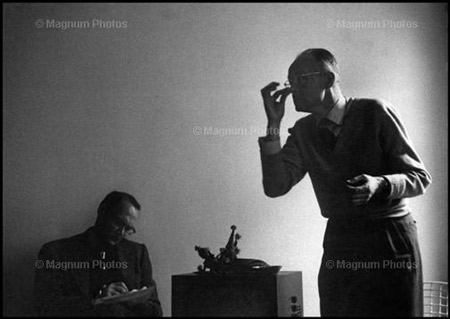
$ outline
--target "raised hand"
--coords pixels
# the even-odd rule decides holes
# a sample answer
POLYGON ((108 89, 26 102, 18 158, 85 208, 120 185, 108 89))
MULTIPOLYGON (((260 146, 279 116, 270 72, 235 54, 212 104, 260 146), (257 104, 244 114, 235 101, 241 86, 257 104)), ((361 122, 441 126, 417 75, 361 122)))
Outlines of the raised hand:
POLYGON ((280 84, 277 82, 272 82, 260 90, 263 99, 265 110, 269 123, 268 127, 279 127, 280 124, 285 112, 285 101, 287 97, 291 92, 291 88, 284 88, 277 91, 276 89, 280 84), (276 92, 272 94, 273 90, 276 92))

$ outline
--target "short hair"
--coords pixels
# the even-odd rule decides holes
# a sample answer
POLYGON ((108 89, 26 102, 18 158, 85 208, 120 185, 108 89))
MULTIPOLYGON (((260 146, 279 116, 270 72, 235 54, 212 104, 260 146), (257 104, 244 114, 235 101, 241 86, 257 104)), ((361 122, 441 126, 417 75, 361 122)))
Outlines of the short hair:
POLYGON ((332 53, 325 49, 321 48, 311 48, 304 51, 298 55, 293 63, 294 66, 300 58, 312 56, 314 60, 320 63, 321 65, 322 70, 327 71, 333 71, 338 74, 339 74, 339 68, 337 62, 337 61, 332 53))
POLYGON ((112 191, 103 199, 99 206, 97 211, 98 217, 102 217, 106 214, 105 213, 109 211, 116 206, 121 203, 128 203, 130 204, 138 210, 140 210, 141 206, 135 198, 131 195, 127 193, 118 191, 112 191))

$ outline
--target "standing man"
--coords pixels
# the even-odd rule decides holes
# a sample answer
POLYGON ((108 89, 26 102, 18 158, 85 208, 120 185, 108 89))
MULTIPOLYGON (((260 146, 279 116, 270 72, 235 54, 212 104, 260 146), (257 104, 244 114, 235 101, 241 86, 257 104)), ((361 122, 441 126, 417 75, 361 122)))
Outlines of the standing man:
POLYGON ((268 120, 267 135, 259 139, 262 164, 264 193, 271 198, 285 194, 309 172, 322 215, 328 219, 323 245, 323 257, 318 279, 321 316, 422 316, 422 272, 416 225, 408 207, 406 198, 422 195, 432 179, 417 154, 397 113, 392 106, 382 101, 373 99, 346 98, 342 94, 339 84, 339 70, 334 56, 326 49, 309 49, 299 54, 288 70, 288 81, 285 88, 277 90, 279 83, 273 82, 264 87, 261 91, 268 120), (288 130, 290 134, 285 145, 281 148, 279 133, 287 96, 292 93, 296 111, 312 113, 299 120, 288 130))
POLYGON ((137 220, 141 206, 133 196, 124 192, 113 191, 107 195, 99 205, 97 218, 95 225, 81 234, 47 243, 40 250, 36 268, 35 287, 35 300, 37 312, 41 316, 144 316, 157 317, 162 316, 162 311, 156 288, 156 284, 152 276, 152 267, 146 246, 126 239, 125 236, 136 232, 134 224, 137 220), (111 297, 143 288, 144 294, 138 294, 138 298, 127 299, 117 303, 97 303, 104 298, 111 300, 111 297))

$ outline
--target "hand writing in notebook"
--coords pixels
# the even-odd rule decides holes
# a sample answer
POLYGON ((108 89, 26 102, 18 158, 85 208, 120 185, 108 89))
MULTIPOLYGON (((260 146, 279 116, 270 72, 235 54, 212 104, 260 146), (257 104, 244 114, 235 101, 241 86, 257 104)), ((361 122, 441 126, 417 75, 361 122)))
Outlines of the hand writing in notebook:
POLYGON ((108 297, 109 297, 121 294, 122 293, 128 292, 129 290, 125 283, 123 282, 117 282, 106 285, 105 285, 101 291, 99 298, 108 297))

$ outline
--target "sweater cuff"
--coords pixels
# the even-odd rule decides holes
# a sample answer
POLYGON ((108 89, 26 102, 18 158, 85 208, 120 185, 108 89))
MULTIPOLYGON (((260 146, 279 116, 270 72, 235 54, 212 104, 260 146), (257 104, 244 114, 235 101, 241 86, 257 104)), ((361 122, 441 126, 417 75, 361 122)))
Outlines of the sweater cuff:
POLYGON ((388 190, 386 193, 386 197, 389 198, 400 198, 403 192, 403 186, 402 188, 403 182, 402 178, 403 177, 398 174, 395 174, 391 175, 384 175, 380 176, 383 177, 387 181, 389 185, 388 190))
POLYGON ((260 146, 261 152, 265 155, 271 155, 279 153, 281 150, 281 146, 280 139, 278 138, 274 140, 267 140, 266 137, 260 137, 258 141, 260 146))
POLYGON ((389 181, 386 177, 387 176, 380 176, 382 180, 382 181, 379 187, 378 196, 384 198, 388 198, 389 194, 390 196, 391 189, 391 185, 389 181))

